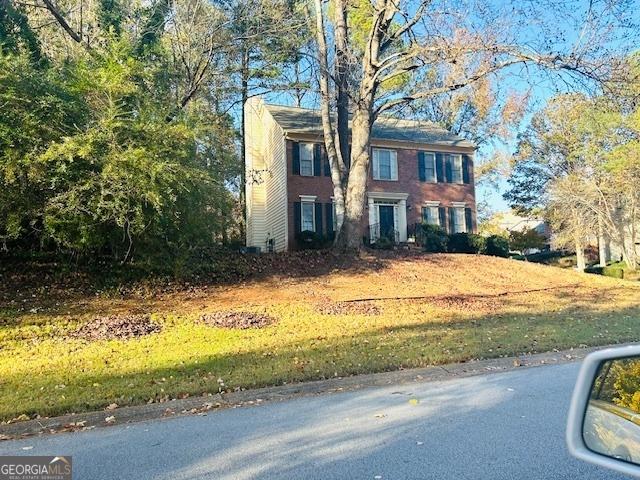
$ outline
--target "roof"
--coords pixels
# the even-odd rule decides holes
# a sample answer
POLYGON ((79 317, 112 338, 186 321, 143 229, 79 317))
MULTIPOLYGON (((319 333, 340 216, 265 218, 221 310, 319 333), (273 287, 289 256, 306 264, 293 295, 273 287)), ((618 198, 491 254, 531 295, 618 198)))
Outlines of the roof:
MULTIPOLYGON (((380 116, 374 124, 372 131, 372 140, 388 140, 408 142, 419 144, 441 145, 471 148, 477 147, 474 143, 454 134, 432 122, 401 119, 385 116, 380 116)), ((306 134, 322 136, 323 132, 320 111, 311 109, 268 104, 264 105, 286 134, 306 134)))

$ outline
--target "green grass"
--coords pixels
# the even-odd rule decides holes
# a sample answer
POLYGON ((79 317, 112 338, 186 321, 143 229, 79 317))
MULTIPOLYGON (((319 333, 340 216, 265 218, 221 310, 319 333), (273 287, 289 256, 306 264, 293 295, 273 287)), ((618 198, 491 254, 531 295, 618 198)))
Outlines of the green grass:
POLYGON ((625 282, 516 261, 471 255, 435 255, 413 260, 386 260, 385 271, 341 272, 304 279, 279 278, 233 288, 211 288, 146 298, 77 297, 37 311, 38 297, 24 306, 0 308, 0 419, 9 420, 22 414, 46 416, 99 409, 109 404, 131 405, 215 392, 318 379, 581 346, 638 340, 640 336, 640 289, 625 282), (133 340, 88 342, 68 339, 66 334, 97 315, 145 310, 163 326, 162 332, 133 340), (276 324, 260 330, 231 330, 207 327, 196 322, 201 313, 221 309, 265 312, 279 319, 276 324), (374 298, 381 315, 326 315, 317 311, 320 304, 354 298, 374 298), (389 297, 425 295, 425 299, 390 299, 389 297), (551 289, 526 293, 522 290, 547 288, 551 289), (496 297, 492 294, 508 291, 512 293, 496 297))

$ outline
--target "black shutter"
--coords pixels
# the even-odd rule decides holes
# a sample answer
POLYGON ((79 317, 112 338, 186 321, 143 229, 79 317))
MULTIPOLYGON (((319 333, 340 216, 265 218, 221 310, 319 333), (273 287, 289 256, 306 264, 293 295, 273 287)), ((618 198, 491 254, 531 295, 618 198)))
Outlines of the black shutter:
POLYGON ((321 176, 322 172, 321 167, 321 155, 320 144, 314 144, 313 155, 313 164, 314 176, 321 176))
POLYGON ((436 153, 436 168, 437 182, 441 183, 445 181, 444 170, 444 155, 441 153, 436 153))
POLYGON ((448 208, 449 214, 449 233, 452 234, 456 233, 455 230, 455 210, 452 206, 448 208))
POLYGON ((422 223, 428 223, 428 207, 422 207, 421 213, 422 223))
POLYGON ((447 231, 447 225, 446 208, 441 206, 442 207, 438 207, 439 215, 439 223, 441 228, 445 231, 447 231))
POLYGON ((425 157, 425 153, 423 152, 418 152, 418 161, 419 179, 422 183, 426 181, 426 176, 425 157))
POLYGON ((320 203, 315 203, 315 230, 317 234, 322 235, 323 231, 323 211, 322 204, 320 203))
POLYGON ((300 175, 300 156, 299 143, 297 142, 292 142, 292 171, 293 175, 300 175))
POLYGON ((470 161, 470 157, 467 155, 463 155, 462 160, 462 165, 463 183, 465 184, 469 184, 470 182, 470 171, 469 171, 471 163, 470 161))
POLYGON ((325 206, 326 230, 326 234, 329 239, 333 241, 335 234, 333 230, 333 203, 326 203, 325 206))
POLYGON ((472 209, 470 208, 465 208, 465 215, 466 229, 467 233, 472 233, 474 232, 473 223, 473 218, 472 209))
POLYGON ((448 183, 452 183, 452 159, 451 155, 446 155, 445 160, 445 166, 446 182, 448 183))
POLYGON ((323 146, 322 150, 321 148, 322 154, 322 162, 324 166, 324 175, 330 177, 331 175, 331 167, 328 156, 326 151, 326 147, 323 146))
POLYGON ((301 232, 301 202, 294 202, 293 206, 294 226, 294 232, 297 234, 301 232))

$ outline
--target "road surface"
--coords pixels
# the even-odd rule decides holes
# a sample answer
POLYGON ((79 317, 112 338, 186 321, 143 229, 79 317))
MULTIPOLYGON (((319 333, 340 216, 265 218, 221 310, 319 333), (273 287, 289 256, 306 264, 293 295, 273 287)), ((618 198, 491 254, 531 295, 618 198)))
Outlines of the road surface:
POLYGON ((73 455, 74 479, 210 479, 221 480, 262 479, 364 479, 513 480, 534 479, 622 479, 626 477, 574 460, 567 452, 564 441, 565 420, 570 396, 579 366, 575 363, 526 369, 444 381, 417 383, 296 399, 250 407, 211 412, 206 416, 190 416, 0 443, 0 455, 73 455))

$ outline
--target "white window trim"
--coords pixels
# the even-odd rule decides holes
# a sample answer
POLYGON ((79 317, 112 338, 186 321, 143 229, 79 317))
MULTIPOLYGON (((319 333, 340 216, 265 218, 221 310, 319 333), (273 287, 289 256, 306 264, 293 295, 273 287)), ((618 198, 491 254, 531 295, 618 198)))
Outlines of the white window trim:
POLYGON ((315 175, 314 168, 314 164, 315 144, 310 142, 299 142, 298 146, 299 150, 299 156, 300 170, 300 175, 303 176, 311 177, 315 175), (302 173, 302 156, 303 146, 311 146, 311 174, 302 173))
POLYGON ((464 184, 464 166, 463 161, 462 154, 455 153, 451 153, 447 154, 450 159, 451 165, 451 169, 452 183, 457 184, 464 184), (454 179, 455 163, 456 158, 460 160, 460 168, 459 172, 460 174, 459 180, 454 179))
MULTIPOLYGON (((440 225, 440 216, 439 212, 440 202, 438 201, 427 201, 423 202, 423 208, 436 208, 435 223, 430 223, 433 225, 440 225)), ((423 216, 422 212, 420 212, 423 220, 424 220, 424 216, 423 216)))
POLYGON ((423 152, 425 160, 425 166, 424 164, 425 169, 424 171, 425 179, 427 176, 427 156, 431 156, 432 160, 433 172, 433 176, 431 180, 429 179, 424 180, 428 183, 437 183, 437 174, 436 153, 434 152, 430 152, 424 151, 426 152, 423 152))
POLYGON ((454 208, 454 233, 467 233, 466 218, 466 203, 462 202, 452 202, 452 208, 454 208), (460 210, 462 213, 462 221, 460 227, 462 228, 458 228, 457 221, 458 220, 457 215, 460 210))
POLYGON ((301 231, 308 231, 304 229, 304 205, 312 205, 312 228, 310 231, 316 232, 316 228, 315 201, 301 200, 301 204, 300 213, 301 217, 300 219, 301 231))
POLYGON ((397 151, 392 149, 384 148, 372 148, 372 157, 373 162, 372 175, 374 180, 379 181, 398 181, 398 172, 397 151), (380 178, 379 159, 376 153, 376 152, 380 151, 386 151, 390 152, 390 159, 391 163, 390 167, 391 173, 391 178, 387 179, 383 178, 380 178))

